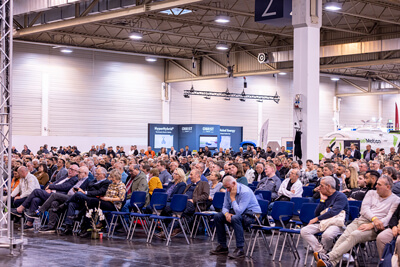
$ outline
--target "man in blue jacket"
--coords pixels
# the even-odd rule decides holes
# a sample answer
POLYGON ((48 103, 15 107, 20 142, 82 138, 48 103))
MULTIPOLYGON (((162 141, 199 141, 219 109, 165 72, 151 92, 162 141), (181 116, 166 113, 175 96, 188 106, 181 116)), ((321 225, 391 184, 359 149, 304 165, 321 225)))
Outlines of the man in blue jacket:
MULTIPOLYGON (((319 252, 326 253, 332 248, 334 239, 344 231, 344 227, 336 225, 331 225, 326 228, 321 230, 320 222, 331 218, 338 215, 343 211, 348 214, 349 207, 347 198, 345 194, 336 190, 336 180, 331 176, 326 176, 321 179, 320 188, 320 193, 321 197, 320 202, 315 211, 315 215, 316 217, 310 220, 309 224, 301 229, 301 237, 310 245, 314 252, 319 252), (320 243, 315 235, 315 234, 323 232, 320 243)), ((346 216, 343 217, 343 225, 344 226, 346 216)))
MULTIPOLYGON (((68 176, 65 178, 47 186, 46 189, 35 189, 23 203, 16 209, 11 211, 13 214, 21 217, 22 213, 25 209, 29 209, 28 215, 34 213, 38 208, 42 204, 49 198, 52 193, 56 193, 67 194, 69 190, 73 187, 78 180, 78 173, 79 167, 74 164, 68 169, 68 176)), ((32 228, 34 219, 30 216, 27 216, 27 222, 25 228, 32 228)))
POLYGON ((218 240, 219 244, 215 250, 211 250, 209 254, 216 255, 228 254, 229 252, 226 242, 226 235, 225 224, 231 224, 234 230, 236 241, 236 248, 233 253, 228 256, 231 258, 242 258, 246 256, 243 250, 244 244, 244 228, 255 222, 255 218, 254 214, 261 213, 261 209, 253 192, 250 188, 242 184, 236 182, 236 179, 231 176, 226 176, 223 181, 223 185, 226 189, 225 197, 222 212, 217 213, 214 218, 218 240))

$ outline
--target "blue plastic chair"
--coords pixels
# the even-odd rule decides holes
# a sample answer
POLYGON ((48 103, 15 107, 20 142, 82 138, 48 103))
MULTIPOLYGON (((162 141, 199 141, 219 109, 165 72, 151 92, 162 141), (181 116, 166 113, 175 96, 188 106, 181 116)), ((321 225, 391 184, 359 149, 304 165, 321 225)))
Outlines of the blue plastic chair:
POLYGON ((294 203, 294 208, 293 215, 298 216, 300 215, 300 211, 304 203, 308 203, 310 202, 309 198, 292 197, 290 201, 294 203))
MULTIPOLYGON (((250 250, 250 258, 252 256, 257 239, 258 235, 260 231, 272 231, 271 243, 274 235, 274 232, 284 228, 286 224, 288 224, 293 215, 294 203, 285 201, 276 201, 273 206, 271 214, 272 219, 275 223, 275 226, 271 226, 257 225, 254 224, 249 227, 252 231, 248 248, 247 253, 248 255, 250 250), (255 236, 253 240, 254 231, 255 232, 255 236), (251 247, 251 252, 250 249, 251 247)), ((279 232, 277 242, 274 253, 273 258, 275 258, 277 247, 279 240, 280 234, 279 232)))
POLYGON ((310 186, 304 186, 303 189, 302 197, 312 197, 313 195, 313 191, 314 187, 310 186))
POLYGON ((252 184, 257 187, 257 186, 259 183, 259 181, 253 181, 253 183, 252 184))
MULTIPOLYGON (((182 213, 186 208, 188 197, 187 195, 179 194, 175 194, 172 198, 170 207, 173 213, 173 216, 150 215, 152 222, 159 222, 164 232, 167 239, 166 246, 168 246, 171 240, 171 236, 173 228, 172 225, 174 225, 175 221, 179 221, 179 225, 182 230, 186 240, 189 245, 190 243, 186 234, 185 228, 182 223, 182 213), (172 220, 171 225, 169 232, 168 233, 167 225, 163 222, 166 220, 172 220)), ((156 223, 154 225, 151 235, 150 233, 150 238, 149 243, 151 243, 156 227, 156 223)))
POLYGON ((349 200, 348 203, 350 208, 350 206, 359 207, 357 208, 361 209, 362 203, 362 201, 353 200, 349 200))
POLYGON ((354 206, 349 206, 349 215, 348 224, 352 222, 355 219, 359 217, 360 209, 358 207, 354 206))
POLYGON ((249 184, 248 187, 254 192, 255 191, 257 187, 253 185, 249 184))
MULTIPOLYGON (((129 228, 123 216, 131 214, 128 212, 112 211, 111 213, 112 217, 109 227, 108 235, 107 236, 112 238, 115 230, 115 225, 117 224, 118 220, 119 218, 125 230, 128 234, 129 236, 129 228)), ((133 191, 130 200, 131 207, 137 207, 135 208, 139 209, 137 205, 142 205, 140 207, 141 209, 144 205, 146 198, 146 192, 140 191, 133 191), (143 205, 140 204, 143 202, 143 205)), ((126 198, 125 196, 125 200, 122 204, 121 207, 125 206, 126 198)), ((107 211, 103 211, 103 213, 107 213, 107 211)))
POLYGON ((260 194, 261 195, 262 195, 263 200, 267 200, 267 201, 271 202, 272 194, 272 192, 270 191, 263 190, 259 190, 255 192, 255 194, 256 196, 260 194))
POLYGON ((225 192, 216 192, 214 195, 213 199, 212 204, 215 209, 215 211, 211 211, 195 212, 194 215, 194 220, 192 229, 190 237, 195 238, 201 221, 203 221, 207 233, 212 239, 213 241, 215 234, 215 228, 213 232, 210 226, 210 222, 213 218, 215 214, 222 210, 225 196, 225 192))
POLYGON ((156 193, 164 193, 167 191, 164 189, 156 188, 155 190, 154 188, 153 194, 156 193))

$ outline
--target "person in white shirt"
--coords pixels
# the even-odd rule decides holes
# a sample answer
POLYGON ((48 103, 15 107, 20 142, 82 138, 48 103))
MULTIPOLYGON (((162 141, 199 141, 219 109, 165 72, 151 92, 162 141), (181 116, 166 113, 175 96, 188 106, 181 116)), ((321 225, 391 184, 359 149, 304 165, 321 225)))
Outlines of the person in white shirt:
POLYGON ((326 154, 325 152, 324 156, 326 159, 331 159, 334 154, 331 150, 332 149, 328 146, 327 148, 326 146, 326 154))
POLYGON ((170 157, 172 156, 176 156, 177 152, 174 148, 173 146, 172 146, 169 153, 168 153, 170 157))
POLYGON ((254 169, 251 168, 249 161, 245 161, 241 164, 243 165, 243 169, 245 172, 245 176, 247 179, 249 184, 253 183, 254 177, 254 171, 255 173, 254 169))
POLYGON ((29 172, 28 168, 24 167, 26 166, 22 166, 18 168, 18 173, 20 177, 20 182, 17 187, 13 190, 11 194, 12 202, 11 204, 15 207, 17 207, 21 205, 25 200, 32 192, 32 191, 36 189, 40 189, 40 185, 37 178, 29 172))
POLYGON ((302 197, 303 190, 303 186, 300 180, 299 181, 300 171, 299 169, 291 169, 289 174, 289 178, 286 178, 282 183, 278 191, 278 195, 279 197, 275 200, 278 201, 288 201, 293 197, 302 197))

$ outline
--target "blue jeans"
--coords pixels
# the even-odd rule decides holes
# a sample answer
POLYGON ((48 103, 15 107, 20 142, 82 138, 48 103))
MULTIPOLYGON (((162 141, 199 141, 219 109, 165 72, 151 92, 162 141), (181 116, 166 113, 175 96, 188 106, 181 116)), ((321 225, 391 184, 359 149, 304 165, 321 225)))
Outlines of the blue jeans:
MULTIPOLYGON (((131 207, 130 201, 127 201, 123 207, 122 207, 120 211, 123 212, 130 212, 132 208, 132 205, 131 207)), ((128 224, 129 226, 130 220, 129 222, 130 216, 128 215, 124 215, 125 220, 128 224)))
POLYGON ((226 242, 226 235, 225 224, 231 225, 234 230, 236 241, 236 247, 240 249, 244 248, 244 228, 249 226, 250 224, 255 223, 255 219, 245 214, 239 215, 233 215, 231 219, 231 223, 227 223, 225 215, 221 212, 214 215, 214 220, 216 227, 216 231, 219 244, 224 247, 227 247, 226 242))

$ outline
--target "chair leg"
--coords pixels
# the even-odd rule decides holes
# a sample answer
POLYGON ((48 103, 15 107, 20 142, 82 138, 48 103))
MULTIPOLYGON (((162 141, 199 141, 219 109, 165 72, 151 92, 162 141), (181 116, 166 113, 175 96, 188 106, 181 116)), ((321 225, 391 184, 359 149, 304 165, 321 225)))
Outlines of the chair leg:
POLYGON ((251 232, 249 244, 248 248, 247 246, 246 256, 249 256, 251 244, 252 244, 252 240, 254 233, 254 229, 252 229, 251 232))
POLYGON ((189 246, 190 243, 187 236, 183 226, 181 220, 178 220, 179 223, 185 237, 187 243, 189 246))
POLYGON ((153 228, 154 220, 151 220, 151 223, 149 228, 149 232, 148 233, 146 242, 149 243, 150 243, 150 239, 152 232, 153 229, 151 228, 153 228))
POLYGON ((256 232, 253 242, 253 243, 250 254, 250 257, 252 257, 254 250, 256 242, 258 237, 259 232, 257 229, 256 232))
POLYGON ((277 252, 277 248, 279 243, 280 237, 280 233, 279 231, 278 236, 276 242, 276 243, 273 255, 273 262, 275 260, 276 252, 277 252))
MULTIPOLYGON (((283 244, 282 245, 280 254, 279 258, 279 262, 281 262, 281 257, 282 259, 283 252, 285 245, 287 237, 288 234, 286 233, 285 232, 283 244)), ((273 262, 275 259, 275 257, 273 257, 273 262)), ((279 241, 278 239, 277 244, 279 241)))
POLYGON ((234 229, 232 229, 232 231, 230 233, 228 245, 227 245, 229 249, 234 233, 234 229))
MULTIPOLYGON (((168 234, 165 232, 167 238, 166 245, 167 246, 168 246, 170 241, 171 241, 171 235, 173 230, 173 226, 175 222, 175 219, 173 219, 171 223, 170 232, 168 234)), ((162 224, 164 223, 162 222, 161 222, 162 224)))
POLYGON ((190 234, 190 238, 193 238, 193 236, 196 226, 198 215, 196 215, 195 214, 194 219, 192 230, 190 234))
POLYGON ((307 244, 306 255, 305 254, 304 266, 308 265, 307 264, 307 260, 310 246, 307 244))

